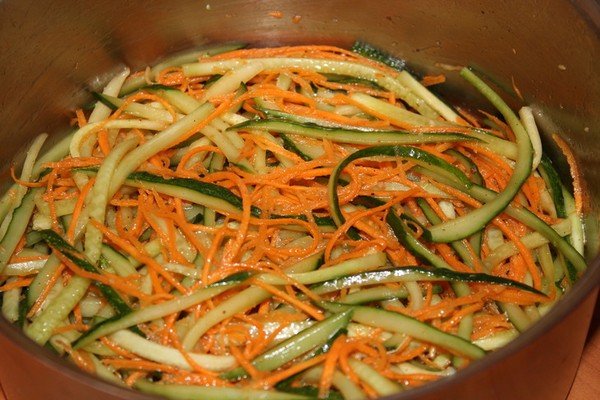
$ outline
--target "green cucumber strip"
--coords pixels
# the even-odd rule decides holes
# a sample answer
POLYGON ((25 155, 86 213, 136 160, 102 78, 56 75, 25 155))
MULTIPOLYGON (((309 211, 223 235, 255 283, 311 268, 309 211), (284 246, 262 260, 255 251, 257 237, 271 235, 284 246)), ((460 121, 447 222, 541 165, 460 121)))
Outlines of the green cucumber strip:
POLYGON ((500 193, 492 200, 483 205, 479 208, 464 215, 431 227, 424 231, 424 237, 430 241, 447 243, 467 237, 483 229, 486 224, 503 211, 508 206, 530 174, 533 156, 533 152, 531 142, 519 119, 509 107, 495 92, 469 69, 465 68, 461 71, 461 75, 477 88, 498 110, 504 117, 515 134, 518 151, 515 167, 504 191, 500 193))
POLYGON ((279 135, 283 142, 283 147, 287 150, 292 152, 298 155, 302 160, 307 161, 311 161, 313 158, 309 155, 303 152, 294 141, 293 139, 292 139, 287 135, 283 133, 279 133, 279 135))
MULTIPOLYGON (((55 250, 59 252, 80 268, 92 273, 101 274, 101 272, 94 266, 86 260, 83 257, 77 250, 68 243, 59 235, 55 232, 51 230, 42 230, 40 233, 47 244, 55 250)), ((124 315, 130 313, 131 309, 127 303, 122 298, 116 290, 111 287, 99 282, 94 282, 109 303, 118 314, 124 315)))
MULTIPOLYGON (((252 363, 259 371, 271 371, 281 366, 299 356, 306 353, 312 349, 322 346, 334 335, 341 329, 345 329, 351 318, 354 309, 350 308, 337 314, 335 314, 307 328, 291 338, 286 340, 255 358, 252 363)), ((239 367, 222 375, 223 379, 235 380, 240 379, 248 375, 243 368, 239 367)))
POLYGON ((406 66, 406 61, 391 55, 391 54, 376 47, 366 42, 358 40, 352 46, 351 50, 356 53, 362 56, 376 61, 386 65, 398 71, 404 70, 406 66))
POLYGON ((145 307, 143 309, 135 310, 124 316, 116 316, 97 324, 79 338, 73 345, 74 350, 84 347, 99 338, 136 325, 142 323, 150 321, 184 310, 222 293, 239 283, 235 281, 230 283, 219 283, 196 291, 189 295, 183 296, 157 304, 145 307))
POLYGON ((420 281, 443 281, 485 283, 510 287, 519 289, 544 296, 546 295, 532 287, 517 281, 497 276, 481 273, 468 273, 458 272, 443 268, 429 269, 418 267, 396 267, 387 269, 359 273, 345 276, 325 282, 310 288, 314 293, 319 294, 328 293, 346 288, 370 285, 382 283, 420 281))
MULTIPOLYGON (((484 186, 484 180, 476 164, 472 162, 473 161, 460 152, 454 149, 448 149, 445 153, 452 156, 470 172, 470 178, 472 182, 480 186, 484 186)), ((483 241, 483 231, 475 233, 468 239, 475 252, 475 254, 480 255, 483 241)), ((437 223, 436 221, 431 223, 437 223)))
POLYGON ((485 351, 469 341, 458 336, 447 333, 411 317, 391 311, 362 306, 349 306, 336 303, 323 303, 322 307, 333 312, 339 312, 352 307, 354 311, 352 315, 352 320, 359 323, 383 329, 390 332, 406 334, 418 340, 438 345, 455 353, 475 359, 479 359, 485 356, 485 351))
MULTIPOLYGON (((196 61, 200 58, 208 57, 226 52, 233 51, 245 47, 246 45, 242 43, 233 43, 223 45, 190 51, 188 51, 174 55, 157 64, 151 68, 149 79, 155 79, 162 70, 168 67, 179 66, 183 64, 196 61)), ((147 85, 146 75, 130 77, 125 81, 119 92, 119 97, 130 93, 147 85)))
POLYGON ((551 160, 545 155, 542 156, 538 170, 545 182, 546 186, 549 190, 553 200, 556 211, 556 216, 559 218, 566 218, 567 214, 565 206, 565 200, 563 194, 561 179, 557 171, 553 166, 551 160))
POLYGON ((351 154, 341 161, 335 168, 330 177, 328 185, 328 193, 331 212, 332 217, 337 226, 341 226, 346 221, 340 208, 337 188, 339 177, 344 168, 353 161, 361 158, 381 156, 396 157, 409 160, 417 164, 433 170, 443 175, 452 180, 457 181, 466 187, 470 187, 471 183, 465 175, 457 168, 448 163, 442 159, 428 152, 417 148, 405 146, 374 146, 357 151, 351 154))
POLYGON ((21 238, 25 233, 35 207, 35 203, 34 199, 36 195, 43 188, 36 188, 27 192, 23 197, 19 206, 14 210, 12 218, 8 227, 6 233, 0 242, 0 273, 1 275, 21 238))
MULTIPOLYGON (((229 190, 218 185, 186 178, 165 178, 145 172, 135 172, 128 175, 125 184, 140 188, 149 189, 153 189, 160 193, 171 195, 220 211, 235 212, 239 212, 242 208, 242 200, 229 190)), ((259 217, 261 213, 257 207, 252 207, 251 212, 253 216, 259 217)))
MULTIPOLYGON (((360 304, 391 299, 404 299, 408 297, 408 292, 406 288, 402 287, 398 289, 392 289, 382 285, 374 287, 363 289, 359 291, 353 292, 345 296, 342 302, 344 304, 360 304)), ((439 293, 439 286, 434 286, 434 294, 437 288, 439 293)))
POLYGON ((261 129, 286 134, 294 134, 302 136, 320 139, 326 139, 338 142, 354 144, 377 145, 387 144, 390 145, 399 145, 429 143, 456 142, 474 141, 478 139, 459 133, 410 133, 405 131, 395 130, 384 131, 376 130, 342 129, 342 128, 323 126, 312 123, 301 123, 289 121, 284 121, 276 119, 269 119, 265 120, 249 120, 233 126, 229 130, 254 129, 261 129))
POLYGON ((444 152, 453 157, 462 165, 463 165, 466 170, 470 171, 470 180, 474 183, 478 185, 483 186, 484 182, 483 178, 476 164, 469 158, 460 152, 454 149, 449 149, 444 152))
POLYGON ((146 380, 136 380, 134 387, 142 392, 175 400, 189 400, 193 399, 212 400, 310 400, 312 398, 296 394, 279 392, 271 390, 262 390, 245 388, 229 387, 220 387, 189 385, 166 384, 158 383, 152 383, 146 380))

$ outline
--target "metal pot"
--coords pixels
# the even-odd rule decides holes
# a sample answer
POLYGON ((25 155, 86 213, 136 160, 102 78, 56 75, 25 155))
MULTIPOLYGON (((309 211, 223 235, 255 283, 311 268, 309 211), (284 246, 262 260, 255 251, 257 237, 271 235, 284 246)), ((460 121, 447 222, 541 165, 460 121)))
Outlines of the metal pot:
MULTIPOLYGON (((546 134, 559 133, 570 143, 582 168, 587 194, 585 206, 589 269, 570 294, 540 322, 507 347, 475 363, 457 375, 391 398, 398 399, 474 398, 481 399, 564 399, 575 376, 600 280, 598 227, 600 206, 600 170, 597 157, 600 152, 600 141, 594 136, 600 132, 600 81, 597 77, 597 62, 600 58, 600 6, 594 1, 531 0, 527 1, 474 0, 462 1, 433 0, 417 1, 277 1, 119 0, 73 1, 64 0, 28 1, 7 0, 0 2, 0 119, 2 123, 0 157, 4 179, 8 182, 7 167, 12 160, 19 160, 28 141, 44 130, 57 136, 66 129, 67 111, 91 99, 86 89, 98 86, 123 63, 138 69, 169 53, 209 43, 244 41, 256 45, 324 43, 346 46, 359 37, 410 61, 412 70, 439 74, 441 64, 473 65, 508 91, 506 97, 517 103, 511 79, 538 113, 546 134), (270 16, 269 11, 281 11, 281 18, 270 16)), ((0 379, 9 399, 147 399, 152 398, 100 381, 80 371, 29 341, 14 327, 0 319, 0 379)), ((449 80, 444 95, 461 92, 467 104, 484 104, 473 91, 465 87, 455 73, 446 71, 449 80)))

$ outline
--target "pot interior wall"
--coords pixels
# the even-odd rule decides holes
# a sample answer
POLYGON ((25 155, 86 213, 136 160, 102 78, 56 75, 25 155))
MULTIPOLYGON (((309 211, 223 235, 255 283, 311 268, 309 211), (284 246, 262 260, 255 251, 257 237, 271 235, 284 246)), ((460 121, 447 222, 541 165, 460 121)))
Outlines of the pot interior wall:
MULTIPOLYGON (((0 111, 2 145, 0 151, 1 180, 8 182, 7 167, 11 161, 20 159, 28 141, 40 132, 50 132, 55 138, 68 129, 68 118, 73 107, 90 102, 88 88, 99 88, 120 65, 142 68, 164 56, 187 48, 222 42, 242 41, 258 45, 321 43, 349 46, 355 39, 363 39, 409 61, 409 67, 418 73, 446 73, 448 81, 439 93, 462 104, 476 104, 484 108, 489 107, 446 66, 471 65, 497 83, 512 105, 531 104, 545 132, 545 142, 565 172, 565 164, 549 138, 556 132, 567 139, 580 163, 586 188, 586 227, 589 244, 587 258, 591 261, 598 252, 598 215, 600 195, 599 132, 600 81, 597 77, 597 62, 600 58, 598 4, 593 2, 544 1, 536 0, 525 2, 489 0, 447 1, 424 0, 419 2, 384 0, 376 1, 203 1, 117 0, 86 2, 56 0, 40 2, 7 0, 0 3, 0 111), (282 18, 271 17, 270 11, 281 11, 282 18), (524 102, 515 93, 515 86, 524 95, 524 102)), ((586 297, 599 280, 597 267, 580 286, 583 292, 553 314, 559 318, 586 297)), ((0 329, 7 330, 5 322, 0 320, 0 329)))

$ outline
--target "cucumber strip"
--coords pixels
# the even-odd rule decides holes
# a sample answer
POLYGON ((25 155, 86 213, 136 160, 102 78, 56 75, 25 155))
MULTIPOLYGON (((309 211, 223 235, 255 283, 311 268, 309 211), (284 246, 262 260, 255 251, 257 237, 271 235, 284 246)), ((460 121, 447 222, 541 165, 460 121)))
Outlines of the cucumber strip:
MULTIPOLYGON (((173 116, 167 110, 149 106, 145 104, 133 102, 129 104, 124 110, 125 113, 136 117, 154 121, 159 121, 167 123, 173 123, 173 116)), ((122 106, 125 100, 112 96, 96 92, 92 92, 93 96, 105 105, 113 110, 116 110, 122 106)))
POLYGON ((384 144, 395 145, 452 142, 458 142, 478 140, 466 135, 458 133, 411 133, 406 131, 394 130, 389 131, 373 130, 368 131, 356 129, 347 129, 317 125, 312 123, 301 123, 270 119, 272 120, 250 120, 233 126, 229 129, 241 130, 242 129, 261 129, 279 133, 291 134, 320 139, 326 139, 334 141, 353 144, 380 145, 384 144))
MULTIPOLYGON (((133 353, 142 357, 156 362, 174 366, 187 370, 192 370, 193 368, 179 350, 159 344, 150 340, 145 339, 127 330, 120 330, 110 335, 110 339, 117 345, 133 353)), ((234 367, 238 364, 234 356, 220 356, 208 354, 188 353, 187 355, 197 364, 203 368, 212 371, 224 371, 234 367)))
POLYGON ((95 375, 99 377, 103 380, 108 381, 114 384, 121 386, 127 386, 123 382, 120 377, 112 368, 105 365, 93 354, 87 352, 87 356, 92 360, 95 375))
POLYGON ((486 84, 469 69, 465 68, 461 71, 461 75, 477 88, 502 114, 515 134, 518 151, 517 159, 513 172, 505 189, 492 200, 483 205, 478 209, 456 218, 433 226, 424 231, 424 237, 431 241, 445 243, 465 238, 483 229, 486 224, 503 211, 508 206, 530 174, 533 153, 531 142, 527 133, 517 117, 504 101, 486 84))
MULTIPOLYGON (((385 252, 377 252, 365 256, 354 259, 344 261, 335 265, 309 272, 299 273, 288 273, 289 278, 294 281, 304 284, 312 284, 334 279, 340 276, 361 272, 367 270, 376 269, 386 264, 387 258, 385 252)), ((291 282, 277 275, 266 274, 262 274, 258 279, 266 283, 273 285, 285 285, 291 282)))
POLYGON ((47 260, 40 260, 26 261, 7 264, 1 275, 8 276, 23 276, 32 275, 36 273, 43 268, 47 260))
POLYGON ((515 339, 519 336, 519 332, 514 329, 509 329, 474 341, 472 342, 487 351, 492 351, 501 348, 515 339))
POLYGON ((377 286, 370 288, 362 289, 351 293, 345 296, 341 302, 344 304, 350 304, 352 305, 392 299, 404 299, 408 297, 408 292, 406 288, 402 287, 398 289, 394 289, 383 286, 377 286))
POLYGON ((84 278, 77 276, 73 276, 67 285, 60 292, 47 307, 40 312, 33 320, 31 324, 24 327, 25 334, 38 344, 43 345, 48 341, 53 334, 54 330, 65 320, 77 304, 84 296, 91 282, 89 279, 84 278))
POLYGON ((523 126, 528 134, 532 145, 533 150, 532 171, 536 170, 541 161, 542 153, 542 145, 540 136, 533 114, 531 107, 522 107, 519 111, 519 115, 523 126))
POLYGON ((465 175, 457 168, 448 163, 442 159, 432 154, 418 148, 403 146, 374 146, 357 151, 349 155, 338 164, 333 171, 330 177, 328 185, 328 193, 331 212, 332 217, 337 226, 341 226, 346 221, 340 208, 337 188, 339 177, 344 168, 353 161, 361 158, 381 156, 394 157, 410 160, 416 164, 423 166, 458 182, 467 187, 472 184, 465 175))
MULTIPOLYGON (((457 336, 442 331, 434 327, 402 314, 391 311, 362 306, 352 306, 354 310, 352 316, 352 320, 362 324, 380 328, 391 332, 405 334, 418 340, 438 345, 452 352, 475 359, 481 358, 485 355, 485 351, 469 341, 457 336)), ((323 303, 323 307, 333 312, 337 312, 348 309, 349 306, 335 303, 323 303)))
POLYGON ((163 69, 170 67, 179 66, 183 64, 196 61, 200 58, 204 58, 223 53, 240 49, 247 45, 240 43, 232 43, 223 45, 178 53, 164 60, 152 67, 147 75, 135 76, 129 77, 122 86, 119 93, 119 96, 123 96, 141 88, 148 84, 147 79, 154 80, 163 69))
POLYGON ((543 293, 523 283, 509 279, 483 273, 466 273, 453 271, 448 269, 438 268, 432 270, 420 267, 397 267, 386 269, 359 273, 345 276, 325 282, 310 288, 314 293, 319 294, 328 293, 346 288, 365 286, 382 283, 399 282, 426 281, 443 281, 462 282, 485 283, 516 288, 537 294, 544 295, 543 293))
POLYGON ((453 123, 458 123, 461 119, 456 112, 442 101, 412 76, 408 71, 405 70, 400 72, 397 78, 401 83, 417 96, 420 98, 434 110, 445 119, 453 123))
POLYGON ((469 132, 469 136, 480 141, 482 146, 498 154, 511 160, 516 160, 518 155, 518 149, 515 143, 498 137, 482 129, 476 128, 472 128, 469 132))
MULTIPOLYGON (((270 292, 258 287, 249 287, 224 301, 197 320, 184 337, 182 341, 182 346, 186 349, 192 349, 204 333, 213 326, 227 318, 251 308, 259 304, 272 296, 270 292)), ((322 252, 318 252, 285 269, 286 273, 310 271, 315 269, 320 265, 322 257, 322 252)))
POLYGON ((176 143, 180 138, 184 134, 196 126, 213 112, 215 108, 210 103, 205 103, 190 114, 182 118, 151 138, 146 142, 127 154, 121 161, 114 173, 109 192, 109 197, 113 196, 119 188, 125 181, 128 175, 140 166, 143 162, 159 152, 168 148, 176 143))
POLYGON ((255 60, 239 66, 238 68, 228 71, 204 92, 200 100, 202 102, 208 101, 215 97, 223 95, 234 91, 239 88, 241 84, 244 84, 264 70, 263 63, 259 60, 255 60))
MULTIPOLYGON (((89 218, 97 221, 103 224, 105 220, 106 208, 109 202, 108 193, 113 172, 120 160, 139 143, 139 138, 135 137, 119 143, 115 146, 104 160, 98 171, 94 184, 91 190, 91 197, 87 208, 89 218)), ((102 245, 102 240, 103 236, 99 229, 91 224, 86 224, 84 242, 84 253, 86 257, 91 263, 95 265, 100 257, 102 245)))
MULTIPOLYGON (((275 104, 268 103, 262 99, 258 97, 254 99, 256 104, 255 108, 265 114, 268 120, 280 120, 302 124, 313 124, 324 127, 331 128, 338 128, 350 130, 357 130, 365 132, 377 131, 371 128, 362 128, 351 125, 334 122, 318 118, 286 113, 275 108, 275 104)), ((247 121, 248 119, 232 121, 233 125, 247 121)))
POLYGON ((35 188, 26 193, 22 199, 20 205, 14 210, 12 218, 7 228, 6 233, 0 242, 0 274, 2 274, 6 266, 21 238, 24 235, 34 210, 35 206, 34 198, 36 195, 43 188, 35 188))
POLYGON ((223 153, 230 163, 237 165, 250 172, 253 172, 253 168, 247 159, 241 157, 241 151, 233 145, 226 133, 233 132, 230 130, 223 132, 210 125, 202 128, 200 132, 211 140, 223 153))
POLYGON ((103 244, 100 251, 101 252, 101 256, 115 272, 118 276, 129 276, 137 274, 137 271, 133 265, 129 261, 127 257, 123 255, 119 252, 108 245, 103 244))
POLYGON ((392 92, 422 114, 429 117, 435 118, 438 114, 400 83, 397 79, 389 75, 383 74, 379 69, 347 61, 342 61, 322 59, 300 58, 260 58, 256 59, 232 59, 220 61, 192 63, 182 65, 183 71, 186 76, 202 76, 226 73, 244 64, 260 61, 266 70, 285 68, 299 68, 322 74, 332 73, 350 76, 371 81, 392 92))
POLYGON ((379 117, 384 116, 390 120, 390 121, 403 126, 407 125, 414 126, 440 126, 447 125, 447 123, 421 115, 379 99, 364 93, 357 92, 350 95, 351 98, 356 102, 360 104, 370 112, 372 116, 379 117))
POLYGON ((354 52, 362 56, 376 61, 386 65, 398 71, 402 71, 406 66, 406 60, 395 57, 388 53, 366 42, 365 42, 359 40, 354 42, 351 49, 354 52))
MULTIPOLYGON (((275 369, 311 350, 322 346, 326 343, 338 332, 346 327, 352 316, 353 309, 351 308, 342 312, 333 315, 307 328, 291 338, 288 339, 255 358, 251 363, 260 371, 270 371, 275 369)), ((223 379, 235 380, 240 379, 248 375, 242 367, 239 367, 222 375, 223 379)))
POLYGON ((161 318, 168 315, 187 309, 224 292, 235 286, 239 282, 233 282, 229 284, 222 284, 201 289, 196 291, 192 294, 180 297, 157 304, 145 307, 142 309, 136 310, 124 316, 117 316, 111 319, 101 322, 85 333, 72 345, 75 350, 84 347, 99 338, 130 327, 146 322, 161 318))
MULTIPOLYGON (((0 212, 0 218, 1 222, 0 227, 0 240, 3 238, 12 219, 12 214, 16 208, 20 205, 24 195, 27 193, 27 187, 17 184, 7 197, 5 199, 7 200, 6 205, 9 207, 1 207, 3 208, 0 212)), ((39 134, 33 141, 27 150, 25 159, 23 163, 22 170, 20 176, 20 180, 24 181, 28 181, 32 180, 33 170, 38 155, 44 143, 48 136, 47 134, 39 134)))
MULTIPOLYGON (((160 193, 176 197, 219 211, 239 213, 242 209, 242 200, 237 196, 227 189, 218 185, 185 178, 165 178, 145 172, 134 172, 129 175, 124 183, 129 186, 151 190, 155 190, 160 193)), ((259 209, 253 206, 251 212, 253 216, 259 217, 261 213, 259 209)))
POLYGON ((144 90, 157 95, 168 101, 173 106, 186 115, 191 113, 200 106, 203 104, 195 98, 175 88, 161 85, 152 85, 144 88, 144 90))
POLYGON ((374 368, 369 365, 354 358, 349 358, 348 363, 356 375, 370 387, 374 389, 380 397, 394 394, 404 390, 402 385, 389 379, 377 372, 374 368))
MULTIPOLYGON (((95 266, 90 263, 74 248, 55 232, 51 230, 39 231, 46 243, 56 251, 60 253, 80 268, 92 273, 99 274, 101 273, 95 266)), ((97 287, 117 313, 123 315, 131 312, 131 308, 129 306, 115 289, 109 286, 99 282, 94 282, 97 287)))
MULTIPOLYGON (((206 146, 212 143, 207 137, 203 137, 194 141, 185 147, 179 148, 171 158, 171 164, 177 166, 181 161, 181 160, 186 153, 198 147, 206 146)), ((185 167, 189 167, 202 160, 206 157, 212 156, 206 152, 202 151, 193 155, 189 160, 185 167)))
POLYGON ((552 197, 556 212, 556 216, 559 218, 566 218, 567 216, 561 181, 557 171, 553 166, 551 160, 546 155, 542 155, 538 169, 552 197))
MULTIPOLYGON (((513 242, 506 242, 493 250, 483 261, 484 266, 487 271, 489 271, 498 264, 512 256, 518 254, 519 251, 513 242)), ((524 246, 530 249, 535 249, 549 242, 548 239, 538 232, 532 232, 520 238, 520 240, 524 246)), ((556 231, 558 235, 563 237, 569 235, 571 232, 571 224, 569 220, 564 220, 554 225, 551 228, 556 231)))
MULTIPOLYGON (((460 152, 453 149, 448 149, 445 153, 452 156, 470 172, 470 178, 473 183, 483 186, 484 184, 484 180, 478 169, 477 165, 471 161, 471 159, 464 155, 460 152)), ((481 248, 483 241, 483 231, 478 231, 480 232, 475 233, 468 239, 476 255, 481 255, 481 248)))
MULTIPOLYGON (((21 287, 17 287, 3 292, 2 297, 2 301, 1 310, 2 314, 9 322, 13 323, 19 320, 20 301, 21 293, 21 287)), ((14 277, 10 277, 5 283, 10 283, 14 282, 18 278, 14 277)))
MULTIPOLYGON (((362 389, 340 371, 336 369, 333 375, 332 385, 340 392, 345 400, 363 400, 368 398, 362 389)), ((317 366, 312 368, 303 374, 301 380, 310 383, 318 383, 322 376, 323 370, 323 366, 317 366)))
POLYGON ((193 399, 212 400, 310 400, 310 397, 295 394, 279 392, 271 390, 262 390, 245 388, 229 387, 215 387, 207 386, 152 383, 146 380, 141 379, 134 382, 134 387, 142 392, 175 400, 189 400, 193 399))
POLYGON ((27 302, 29 307, 33 306, 33 305, 38 298, 41 293, 47 285, 51 277, 56 271, 59 267, 61 263, 56 255, 52 254, 46 261, 42 269, 38 273, 30 285, 28 290, 27 297, 27 302))
POLYGON ((119 120, 101 121, 103 122, 90 123, 79 129, 75 132, 69 146, 70 155, 73 157, 83 157, 90 156, 95 142, 88 140, 90 135, 94 134, 101 129, 139 129, 157 131, 164 129, 168 125, 161 121, 156 121, 137 119, 117 119, 119 120))
POLYGON ((527 314, 522 310, 520 306, 515 304, 509 303, 498 303, 500 307, 506 314, 508 318, 515 328, 520 332, 522 332, 529 328, 533 323, 527 314))

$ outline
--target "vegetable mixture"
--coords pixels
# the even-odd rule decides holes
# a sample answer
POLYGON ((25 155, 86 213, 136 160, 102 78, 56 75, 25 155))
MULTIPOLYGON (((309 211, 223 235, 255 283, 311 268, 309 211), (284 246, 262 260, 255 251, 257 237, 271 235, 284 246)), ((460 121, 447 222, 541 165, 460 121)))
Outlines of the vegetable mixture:
MULTIPOLYGON (((11 170, 15 182, 0 203, 0 287, 3 317, 23 328, 25 334, 91 373, 118 384, 175 399, 352 399, 375 398, 419 386, 452 374, 512 340, 551 309, 584 270, 580 188, 576 179, 572 195, 544 153, 531 109, 523 106, 516 115, 484 81, 467 67, 459 73, 490 102, 493 113, 448 106, 427 88, 445 81, 444 75, 417 78, 404 69, 405 63, 359 41, 351 51, 327 45, 245 49, 235 44, 184 54, 132 75, 124 69, 107 84, 92 108, 75 111, 73 132, 44 153, 45 133, 33 141, 22 168, 11 170)), ((558 137, 554 138, 570 160, 569 148, 558 137)))

